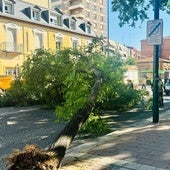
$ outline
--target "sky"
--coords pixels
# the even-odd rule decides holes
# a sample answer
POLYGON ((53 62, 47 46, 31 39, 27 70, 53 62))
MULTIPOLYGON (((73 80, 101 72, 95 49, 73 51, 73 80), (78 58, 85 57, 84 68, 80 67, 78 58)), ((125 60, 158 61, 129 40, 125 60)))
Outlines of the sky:
MULTIPOLYGON (((113 40, 121 44, 123 44, 127 46, 131 46, 135 48, 140 51, 141 49, 141 40, 146 39, 147 26, 147 22, 148 20, 145 21, 141 24, 140 20, 137 24, 136 28, 133 28, 127 25, 123 26, 124 27, 119 27, 119 20, 117 16, 117 13, 111 11, 111 6, 110 4, 109 17, 109 39, 113 40)), ((162 19, 163 19, 163 37, 168 36, 170 36, 170 15, 160 11, 159 18, 162 19)), ((154 12, 150 10, 149 15, 149 20, 152 20, 153 20, 154 16, 154 12)))

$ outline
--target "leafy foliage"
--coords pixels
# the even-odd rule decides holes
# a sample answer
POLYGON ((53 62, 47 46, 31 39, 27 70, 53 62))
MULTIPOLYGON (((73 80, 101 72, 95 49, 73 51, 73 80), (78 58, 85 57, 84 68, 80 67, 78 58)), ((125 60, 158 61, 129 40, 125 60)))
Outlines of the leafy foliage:
MULTIPOLYGON (((100 39, 98 39, 92 43, 97 43, 97 45, 91 45, 86 49, 77 50, 65 49, 56 53, 53 53, 47 50, 41 49, 37 50, 32 54, 31 54, 23 65, 22 74, 22 81, 18 80, 14 82, 11 89, 2 97, 2 101, 6 102, 6 104, 24 105, 35 104, 45 104, 56 108, 55 112, 57 116, 57 121, 67 121, 71 119, 75 113, 85 105, 90 94, 95 81, 94 70, 95 69, 99 70, 103 78, 103 82, 96 101, 95 106, 92 111, 95 114, 103 109, 112 110, 122 110, 133 107, 141 98, 142 94, 138 91, 130 88, 123 82, 126 63, 122 61, 120 54, 115 52, 112 56, 106 56, 100 52, 101 47, 100 39)), ((96 127, 95 133, 102 132, 107 130, 106 122, 101 121, 100 117, 92 115, 88 123, 89 129, 90 127, 96 127), (102 127, 101 131, 97 127, 97 126, 102 127)))
MULTIPOLYGON (((28 57, 27 61, 24 63, 23 68, 22 75, 23 81, 18 80, 14 82, 11 89, 3 96, 3 100, 2 104, 6 102, 6 105, 19 105, 40 104, 44 104, 52 106, 56 106, 56 112, 59 120, 68 120, 85 104, 87 100, 94 82, 93 68, 99 69, 103 76, 103 84, 100 90, 96 103, 97 109, 122 109, 131 107, 139 100, 138 96, 139 92, 135 90, 131 90, 125 85, 123 81, 125 69, 125 63, 121 61, 121 56, 116 52, 111 56, 106 56, 98 52, 93 50, 93 48, 89 48, 88 52, 85 50, 79 51, 75 51, 70 49, 66 49, 55 54, 43 49, 38 50, 28 57)), ((94 43, 98 43, 99 40, 94 43)))
POLYGON ((78 55, 74 55, 74 59, 75 63, 74 63, 73 67, 64 82, 65 89, 64 90, 64 101, 61 105, 56 107, 56 111, 58 118, 58 120, 64 120, 62 119, 68 120, 86 103, 87 99, 90 94, 90 91, 94 82, 94 77, 92 73, 92 69, 94 68, 99 69, 103 76, 103 84, 100 90, 97 100, 97 105, 101 107, 104 103, 105 102, 109 102, 105 99, 108 99, 108 95, 112 94, 117 90, 113 88, 115 87, 119 87, 123 82, 123 74, 125 70, 124 68, 124 64, 121 59, 121 56, 117 53, 116 52, 114 56, 106 56, 94 51, 95 52, 86 53, 82 52, 82 54, 78 53, 78 55))
MULTIPOLYGON (((148 10, 154 6, 154 0, 145 1, 143 0, 112 0, 112 11, 114 12, 118 12, 119 24, 121 27, 126 24, 131 25, 129 26, 135 27, 136 25, 136 23, 139 19, 142 23, 145 19, 148 19, 148 10)), ((168 13, 170 13, 170 5, 169 0, 160 0, 160 9, 167 12, 168 13)))
POLYGON ((80 133, 83 134, 93 135, 93 137, 96 136, 108 133, 109 131, 110 133, 109 126, 110 125, 108 125, 106 120, 102 119, 99 115, 94 115, 94 113, 91 113, 90 117, 87 120, 80 130, 80 133))
POLYGON ((86 102, 93 84, 94 78, 91 70, 93 67, 99 69, 103 76, 103 83, 100 89, 98 97, 96 103, 96 107, 94 111, 97 114, 98 110, 105 109, 116 110, 132 108, 141 98, 141 92, 130 88, 123 83, 125 68, 125 63, 121 59, 120 54, 116 53, 111 56, 106 56, 95 51, 84 54, 83 52, 77 56, 75 54, 74 59, 75 63, 72 70, 70 72, 64 82, 65 87, 64 92, 64 102, 56 107, 56 112, 59 121, 64 120, 69 120, 86 102))
POLYGON ((28 92, 24 87, 24 82, 19 79, 16 79, 16 80, 12 82, 11 88, 6 91, 6 92, 1 95, 0 100, 0 106, 22 106, 36 104, 34 100, 34 103, 33 101, 30 97, 28 92))
POLYGON ((26 82, 25 81, 27 91, 29 91, 30 95, 35 97, 34 98, 40 103, 47 104, 54 106, 64 100, 63 97, 63 83, 69 72, 73 65, 73 64, 70 60, 71 50, 68 49, 60 52, 56 54, 54 54, 46 50, 38 50, 27 59, 23 66, 23 70, 22 74, 26 82))
POLYGON ((126 62, 127 65, 136 65, 136 60, 132 57, 128 57, 125 62, 126 62))

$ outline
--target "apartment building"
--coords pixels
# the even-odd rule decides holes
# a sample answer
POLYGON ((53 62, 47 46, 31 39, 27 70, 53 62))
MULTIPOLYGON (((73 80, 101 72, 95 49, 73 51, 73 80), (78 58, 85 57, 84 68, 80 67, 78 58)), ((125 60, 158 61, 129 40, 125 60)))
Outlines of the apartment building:
MULTIPOLYGON (((141 55, 138 59, 137 57, 137 67, 139 71, 141 79, 144 78, 153 78, 153 65, 154 51, 153 46, 148 45, 146 39, 142 40, 141 41, 141 55)), ((169 36, 167 37, 163 37, 163 41, 162 45, 159 46, 159 73, 163 80, 164 78, 165 80, 165 75, 166 77, 168 72, 168 78, 170 74, 170 38, 169 36)))
POLYGON ((44 7, 49 5, 45 3, 42 5, 43 0, 41 0, 39 5, 35 4, 29 0, 29 2, 18 0, 0 0, 0 75, 16 75, 18 70, 20 70, 23 62, 26 60, 28 55, 36 49, 41 48, 54 50, 55 51, 66 47, 73 48, 78 48, 83 46, 87 46, 96 35, 91 28, 91 24, 88 22, 69 16, 65 15, 59 10, 54 10, 44 7))
MULTIPOLYGON (((141 59, 140 57, 138 61, 139 65, 139 69, 153 69, 153 46, 151 46, 147 44, 147 40, 145 39, 146 40, 141 40, 141 59)), ((170 36, 166 37, 165 38, 164 36, 162 45, 159 46, 159 69, 162 70, 170 70, 170 44, 169 46, 170 42, 170 36)))
POLYGON ((60 9, 65 14, 69 15, 85 20, 89 21, 92 25, 93 30, 94 30, 98 37, 102 36, 103 37, 107 37, 107 14, 106 16, 107 7, 106 0, 68 0, 51 0, 51 7, 54 8, 56 7, 60 9))
MULTIPOLYGON (((126 58, 131 57, 135 59, 139 57, 140 54, 139 53, 134 47, 130 47, 130 46, 123 45, 112 40, 109 40, 109 53, 111 54, 115 52, 115 51, 120 53, 120 54, 122 57, 122 59, 128 59, 126 58)), ((105 42, 106 45, 108 42, 105 42)))

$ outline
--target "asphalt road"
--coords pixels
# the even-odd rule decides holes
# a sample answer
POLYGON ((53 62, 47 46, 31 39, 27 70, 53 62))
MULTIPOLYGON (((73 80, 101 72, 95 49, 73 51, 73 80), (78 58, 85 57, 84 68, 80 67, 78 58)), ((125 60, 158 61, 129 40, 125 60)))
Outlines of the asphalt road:
MULTIPOLYGON (((15 149, 22 149, 27 144, 36 144, 40 148, 44 149, 50 146, 58 134, 64 126, 64 124, 55 124, 55 116, 51 110, 44 110, 39 107, 21 107, 15 108, 11 107, 9 108, 0 108, 0 170, 6 170, 5 163, 4 159, 15 149)), ((149 117, 152 117, 152 112, 144 111, 129 111, 122 113, 115 113, 111 115, 112 130, 114 131, 119 128, 128 126, 134 122, 140 121, 149 117)), ((160 113, 170 109, 170 96, 164 96, 164 103, 165 103, 164 107, 160 109, 160 113)), ((75 142, 75 145, 82 143, 78 139, 78 143, 75 142)))
POLYGON ((63 124, 56 124, 55 121, 55 116, 51 110, 44 110, 38 107, 21 107, 15 108, 11 107, 9 108, 0 108, 0 170, 6 170, 5 162, 4 159, 15 149, 23 149, 23 147, 27 144, 36 144, 38 147, 43 149, 48 147, 54 140, 57 135, 61 130, 64 126, 63 124))

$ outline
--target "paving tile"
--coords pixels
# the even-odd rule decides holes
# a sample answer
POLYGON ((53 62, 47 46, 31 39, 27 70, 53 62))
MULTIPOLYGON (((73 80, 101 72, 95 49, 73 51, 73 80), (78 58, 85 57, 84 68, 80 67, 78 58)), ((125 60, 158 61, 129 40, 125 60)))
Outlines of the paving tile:
POLYGON ((136 161, 138 162, 138 163, 146 165, 153 165, 154 163, 154 162, 151 157, 151 159, 147 159, 143 158, 136 161))
POLYGON ((154 162, 153 166, 157 167, 157 168, 170 169, 169 167, 170 167, 168 164, 168 162, 162 161, 157 161, 155 162, 154 162))
POLYGON ((158 168, 154 167, 145 165, 141 165, 143 166, 140 166, 138 170, 156 170, 158 168))
POLYGON ((118 160, 114 162, 114 165, 122 167, 120 166, 122 166, 129 163, 127 162, 129 161, 120 160, 118 160))
POLYGON ((130 162, 128 163, 123 165, 123 167, 128 168, 134 170, 139 169, 141 166, 141 164, 139 164, 130 162))
MULTIPOLYGON (((84 145, 83 150, 83 154, 80 146, 78 152, 80 157, 75 166, 75 170, 170 170, 170 115, 170 111, 168 111, 164 114, 160 115, 160 120, 162 116, 163 118, 168 120, 163 120, 158 124, 151 124, 152 120, 148 120, 144 122, 133 124, 133 128, 128 128, 116 131, 105 137, 99 139, 99 141, 84 145), (86 147, 91 147, 87 152, 86 147)), ((62 170, 73 170, 68 168, 62 170)), ((76 154, 76 149, 74 151, 76 154)))

